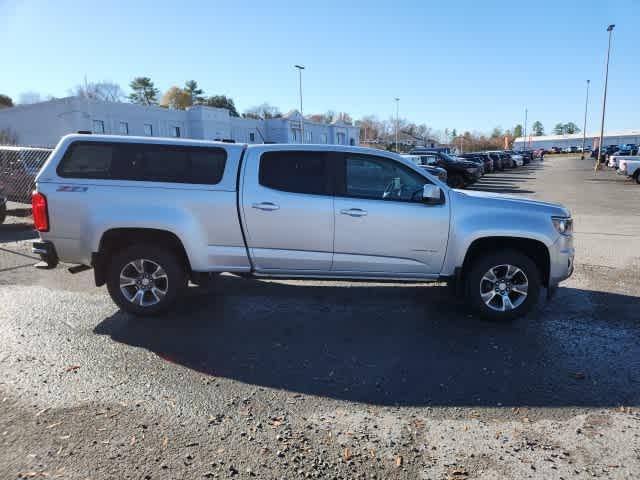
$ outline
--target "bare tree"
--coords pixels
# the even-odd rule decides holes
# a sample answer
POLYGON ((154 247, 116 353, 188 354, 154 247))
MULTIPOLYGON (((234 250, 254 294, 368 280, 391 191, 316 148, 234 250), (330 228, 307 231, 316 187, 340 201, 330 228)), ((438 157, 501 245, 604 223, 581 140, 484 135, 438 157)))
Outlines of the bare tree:
POLYGON ((251 107, 247 109, 243 112, 243 117, 246 118, 263 119, 278 118, 282 117, 282 114, 278 107, 268 104, 266 102, 260 105, 251 107))
POLYGON ((103 82, 79 84, 71 90, 72 95, 93 100, 96 100, 108 102, 122 102, 125 97, 125 93, 119 85, 113 82, 107 81, 101 81, 103 82))

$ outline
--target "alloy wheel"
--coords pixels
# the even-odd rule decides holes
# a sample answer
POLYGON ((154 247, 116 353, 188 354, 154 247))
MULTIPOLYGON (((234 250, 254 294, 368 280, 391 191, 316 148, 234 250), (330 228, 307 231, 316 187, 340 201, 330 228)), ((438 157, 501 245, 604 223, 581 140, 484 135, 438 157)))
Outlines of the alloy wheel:
POLYGON ((513 310, 517 308, 524 303, 528 295, 528 279, 523 270, 513 265, 507 264, 493 266, 484 274, 480 281, 480 295, 486 306, 493 310, 502 312, 513 310))
POLYGON ((126 264, 121 270, 119 284, 121 292, 128 301, 138 306, 145 307, 156 305, 165 297, 168 291, 169 283, 168 276, 162 266, 152 260, 144 259, 137 259, 126 264))

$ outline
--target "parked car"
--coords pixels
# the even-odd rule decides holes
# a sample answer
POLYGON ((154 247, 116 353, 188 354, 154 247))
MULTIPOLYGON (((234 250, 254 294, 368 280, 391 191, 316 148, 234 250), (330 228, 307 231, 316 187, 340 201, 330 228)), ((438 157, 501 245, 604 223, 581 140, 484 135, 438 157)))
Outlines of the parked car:
POLYGON ((471 161, 481 166, 482 174, 484 174, 489 172, 493 162, 489 158, 484 155, 477 153, 465 153, 458 156, 458 157, 468 161, 471 161))
POLYGON ((506 150, 508 151, 504 151, 504 153, 510 156, 513 162, 514 166, 515 167, 519 167, 524 165, 524 159, 522 155, 512 150, 506 150))
POLYGON ((494 171, 504 171, 505 167, 505 161, 504 163, 503 158, 498 152, 492 151, 490 152, 484 152, 492 159, 494 167, 494 171))
POLYGON ((430 165, 437 166, 446 170, 448 179, 447 184, 453 188, 462 188, 476 182, 481 176, 481 168, 475 163, 457 158, 443 152, 435 151, 431 152, 425 152, 420 155, 423 159, 423 163, 430 165))
POLYGON ((538 148, 540 149, 536 149, 533 153, 534 158, 538 159, 543 160, 545 154, 549 153, 548 151, 543 148, 538 148))
POLYGON ((111 297, 120 308, 135 315, 158 315, 172 307, 187 287, 188 279, 198 283, 213 273, 228 272, 261 278, 380 279, 398 281, 445 281, 481 315, 494 320, 511 320, 535 306, 544 285, 553 291, 559 282, 572 275, 574 254, 571 213, 561 205, 485 192, 468 192, 451 189, 419 167, 388 151, 338 145, 246 145, 179 139, 99 135, 69 135, 62 138, 53 155, 38 176, 32 202, 34 224, 40 236, 31 249, 52 267, 60 261, 77 264, 71 272, 93 267, 96 286, 106 285, 111 297))
POLYGON ((410 161, 419 166, 432 175, 433 175, 440 179, 442 182, 447 183, 447 171, 443 168, 423 163, 422 157, 419 155, 412 155, 402 155, 402 157, 410 161))
POLYGON ((619 162, 619 166, 618 173, 626 176, 635 180, 640 185, 640 156, 628 156, 620 158, 619 162))
POLYGON ((556 146, 552 146, 550 151, 549 153, 553 154, 557 154, 562 153, 562 149, 561 148, 556 146))
POLYGON ((525 165, 529 164, 533 159, 534 158, 533 151, 531 150, 518 150, 520 151, 516 151, 516 153, 522 156, 524 164, 525 165))

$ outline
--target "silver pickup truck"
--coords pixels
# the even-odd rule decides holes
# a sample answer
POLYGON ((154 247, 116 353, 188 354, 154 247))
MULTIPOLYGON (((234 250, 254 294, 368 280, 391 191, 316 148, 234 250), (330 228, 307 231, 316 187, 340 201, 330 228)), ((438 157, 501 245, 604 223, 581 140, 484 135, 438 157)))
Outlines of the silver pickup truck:
POLYGON ((503 321, 523 314, 536 304, 543 286, 551 291, 572 273, 574 255, 571 213, 561 205, 493 194, 452 189, 414 164, 391 152, 340 145, 244 145, 192 140, 90 135, 71 135, 63 137, 37 177, 32 203, 35 226, 41 237, 32 248, 52 268, 60 261, 77 264, 71 272, 92 266, 97 286, 105 285, 119 308, 137 315, 159 314, 172 306, 189 283, 203 283, 214 271, 269 278, 356 279, 383 281, 446 281, 484 317, 503 321))

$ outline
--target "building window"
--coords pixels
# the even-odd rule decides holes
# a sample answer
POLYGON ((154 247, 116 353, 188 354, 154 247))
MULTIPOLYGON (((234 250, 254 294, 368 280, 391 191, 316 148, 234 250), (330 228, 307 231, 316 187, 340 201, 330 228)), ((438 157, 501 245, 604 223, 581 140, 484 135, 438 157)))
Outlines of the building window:
POLYGON ((350 138, 350 145, 353 146, 355 145, 355 140, 354 138, 350 138))
POLYGON ((129 133, 128 123, 126 122, 120 122, 119 125, 119 133, 122 135, 128 135, 129 133))
POLYGON ((255 134, 254 132, 250 132, 249 135, 249 140, 250 142, 254 142, 255 140, 255 134))
POLYGON ((337 137, 337 141, 336 143, 340 145, 344 145, 345 143, 345 134, 343 133, 337 133, 336 139, 337 137))
POLYGON ((322 133, 324 134, 321 134, 321 143, 323 144, 327 144, 328 142, 328 137, 326 133, 322 133))
POLYGON ((93 120, 93 130, 92 128, 93 133, 102 134, 106 133, 105 132, 104 121, 100 120, 93 120))
POLYGON ((181 133, 180 128, 179 126, 172 126, 171 128, 171 132, 172 136, 177 138, 181 137, 181 133))
POLYGON ((291 137, 292 143, 298 143, 299 141, 298 129, 292 129, 291 132, 291 137))
POLYGON ((147 136, 153 136, 153 128, 152 124, 144 124, 144 135, 147 136))
POLYGON ((305 142, 307 143, 311 143, 312 141, 312 132, 308 130, 306 130, 305 133, 305 142))

